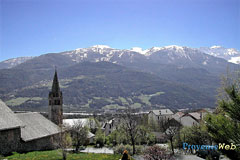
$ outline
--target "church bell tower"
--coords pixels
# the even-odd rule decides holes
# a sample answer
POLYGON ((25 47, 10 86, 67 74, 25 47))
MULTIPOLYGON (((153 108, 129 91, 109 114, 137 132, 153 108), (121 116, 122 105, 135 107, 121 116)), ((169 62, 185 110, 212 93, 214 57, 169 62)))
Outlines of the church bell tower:
POLYGON ((60 90, 58 79, 57 72, 55 69, 55 73, 52 86, 52 90, 49 93, 49 98, 48 96, 49 102, 49 113, 48 118, 57 125, 61 125, 63 122, 63 110, 62 106, 63 102, 62 93, 60 90))

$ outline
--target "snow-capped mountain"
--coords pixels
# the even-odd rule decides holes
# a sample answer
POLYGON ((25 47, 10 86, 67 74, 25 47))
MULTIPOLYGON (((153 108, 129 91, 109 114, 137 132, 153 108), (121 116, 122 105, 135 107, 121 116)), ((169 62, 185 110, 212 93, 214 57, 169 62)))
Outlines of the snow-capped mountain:
MULTIPOLYGON (((209 65, 219 65, 223 63, 223 59, 233 63, 240 63, 240 52, 235 49, 227 49, 221 46, 203 47, 197 49, 184 46, 173 45, 161 47, 154 47, 147 49, 143 49, 139 47, 134 47, 130 49, 116 49, 106 45, 97 45, 87 48, 79 48, 71 51, 67 51, 56 54, 64 57, 68 60, 67 64, 71 64, 78 63, 84 61, 96 62, 105 61, 120 64, 122 65, 139 63, 148 63, 169 64, 176 65, 180 67, 197 67, 201 66, 205 68, 209 65)), ((15 58, 0 62, 0 68, 10 68, 27 61, 36 58, 30 57, 22 57, 18 58, 15 58)), ((47 57, 52 54, 45 54, 47 57)), ((38 56, 44 58, 45 55, 38 56)))
POLYGON ((240 64, 240 51, 237 50, 233 48, 225 48, 221 46, 214 46, 210 47, 200 47, 199 50, 207 54, 217 57, 225 59, 229 62, 237 64, 240 64))
POLYGON ((134 47, 129 50, 132 51, 137 52, 141 54, 146 55, 147 51, 148 53, 148 49, 146 50, 141 49, 143 48, 138 47, 134 47))
POLYGON ((74 62, 89 61, 93 62, 106 61, 114 63, 129 62, 131 63, 135 61, 140 58, 141 59, 145 59, 145 56, 138 51, 134 50, 130 50, 124 49, 123 50, 119 49, 115 49, 105 45, 97 45, 87 48, 79 48, 75 50, 61 53, 62 55, 70 57, 74 62))
POLYGON ((0 62, 0 69, 5 68, 11 68, 16 66, 17 65, 27 61, 28 60, 32 59, 34 57, 17 57, 19 58, 14 58, 10 59, 0 62))
MULTIPOLYGON (((32 85, 37 80, 45 76, 42 80, 49 79, 50 74, 56 65, 63 78, 72 78, 69 80, 65 80, 65 87, 71 86, 73 88, 77 86, 81 86, 83 81, 86 83, 82 89, 91 89, 88 85, 89 80, 90 81, 99 87, 103 87, 108 80, 111 80, 113 85, 108 89, 115 92, 108 92, 111 93, 119 93, 123 90, 127 90, 132 87, 126 85, 130 81, 138 86, 139 84, 136 80, 132 81, 133 77, 139 79, 144 82, 146 86, 140 86, 137 92, 142 93, 146 89, 156 92, 162 91, 162 87, 159 89, 152 85, 157 80, 152 78, 152 76, 157 76, 165 81, 175 84, 177 88, 182 85, 181 92, 176 94, 168 93, 166 98, 177 99, 180 101, 187 97, 191 98, 190 94, 185 94, 185 86, 189 87, 199 93, 204 93, 200 95, 199 103, 202 103, 201 95, 208 96, 214 99, 216 94, 216 90, 219 86, 220 82, 219 75, 226 73, 227 66, 231 70, 239 69, 239 65, 233 64, 224 59, 209 53, 207 54, 200 50, 188 47, 174 45, 162 47, 154 47, 147 49, 136 48, 128 49, 118 49, 103 45, 96 45, 88 48, 79 48, 74 50, 57 53, 50 53, 41 55, 27 60, 16 66, 17 60, 9 60, 1 64, 12 64, 13 68, 6 70, 1 70, 2 79, 7 79, 4 77, 8 77, 12 84, 5 88, 4 83, 2 83, 4 90, 1 90, 7 93, 14 88, 15 79, 12 80, 8 75, 17 74, 17 79, 22 80, 17 84, 24 86, 25 85, 25 79, 33 78, 31 81, 32 85), (136 71, 142 73, 146 73, 153 75, 149 78, 142 76, 137 76, 137 73, 130 72, 126 73, 125 70, 136 71), (78 78, 83 75, 92 75, 87 79, 80 79, 78 78), (108 73, 110 71, 111 77, 105 77, 103 73, 108 73), (95 81, 97 77, 105 78, 101 81, 95 81), (118 83, 115 83, 117 79, 122 81, 118 83), (99 69, 97 68, 104 68, 104 70, 99 69), (115 70, 111 70, 116 66, 115 70), (96 82, 104 82, 99 84, 96 82)), ((195 105, 199 102, 188 102, 192 105, 195 105)), ((26 93, 32 96, 33 91, 31 91, 26 93)), ((160 99, 152 99, 152 102, 156 102, 160 99)), ((86 96, 84 101, 88 102, 88 98, 86 96)), ((212 47, 211 49, 218 48, 220 47, 212 47)), ((166 90, 171 90, 168 86, 166 90)), ((69 89, 69 94, 73 89, 69 89)), ((68 100, 72 102, 76 100, 68 100)), ((83 101, 75 101, 79 103, 83 101)), ((88 90, 86 93, 90 93, 88 90)), ((105 90, 105 88, 100 89, 105 90)))
POLYGON ((61 55, 65 56, 71 59, 72 62, 78 63, 84 61, 97 62, 101 61, 105 61, 119 64, 123 65, 131 63, 131 64, 140 63, 151 63, 166 64, 177 65, 181 67, 201 67, 199 66, 205 67, 209 65, 217 65, 225 60, 217 58, 212 55, 207 54, 198 49, 191 48, 187 47, 174 45, 162 47, 154 47, 144 50, 138 47, 134 47, 130 49, 115 49, 105 45, 97 45, 87 48, 79 48, 75 50, 61 53, 61 55))

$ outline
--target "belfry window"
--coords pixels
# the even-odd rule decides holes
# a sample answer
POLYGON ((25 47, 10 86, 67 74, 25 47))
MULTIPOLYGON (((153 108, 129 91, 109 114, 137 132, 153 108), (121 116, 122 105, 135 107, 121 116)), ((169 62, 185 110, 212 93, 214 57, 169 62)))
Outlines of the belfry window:
POLYGON ((55 100, 54 103, 56 105, 60 105, 60 100, 55 100))

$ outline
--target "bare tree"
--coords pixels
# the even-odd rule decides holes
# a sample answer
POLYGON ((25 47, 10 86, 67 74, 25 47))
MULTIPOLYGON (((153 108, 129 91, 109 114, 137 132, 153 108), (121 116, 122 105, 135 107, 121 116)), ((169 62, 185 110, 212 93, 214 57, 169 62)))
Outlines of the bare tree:
POLYGON ((171 145, 172 154, 174 154, 173 138, 179 131, 180 127, 177 125, 168 120, 169 121, 163 122, 162 127, 165 133, 165 134, 169 140, 171 145))
POLYGON ((171 144, 172 154, 174 154, 173 139, 174 136, 178 133, 179 129, 179 128, 174 126, 170 126, 165 132, 165 133, 170 141, 171 144))
POLYGON ((86 143, 88 136, 88 129, 84 124, 83 122, 79 120, 80 121, 74 121, 74 123, 72 127, 70 129, 72 137, 73 143, 73 144, 75 147, 75 152, 78 152, 81 145, 87 144, 86 143))
POLYGON ((133 147, 133 156, 136 152, 136 148, 135 150, 136 141, 138 136, 139 127, 137 122, 137 118, 138 118, 136 113, 135 110, 131 109, 127 109, 126 112, 121 115, 121 119, 122 123, 121 125, 126 133, 126 134, 129 138, 133 147))

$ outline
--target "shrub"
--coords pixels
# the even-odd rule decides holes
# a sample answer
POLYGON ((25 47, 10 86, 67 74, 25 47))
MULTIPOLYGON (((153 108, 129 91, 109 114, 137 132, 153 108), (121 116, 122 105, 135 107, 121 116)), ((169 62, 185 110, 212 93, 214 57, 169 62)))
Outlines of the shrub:
POLYGON ((121 145, 116 145, 118 146, 114 147, 114 153, 117 154, 123 154, 123 151, 126 150, 127 150, 130 155, 132 155, 133 152, 132 147, 133 146, 127 145, 119 144, 121 145))
POLYGON ((144 159, 147 160, 162 160, 169 159, 171 160, 173 158, 171 154, 167 152, 168 151, 164 148, 162 148, 156 145, 152 146, 151 146, 147 148, 146 149, 144 152, 144 159))
POLYGON ((137 155, 142 154, 143 148, 141 145, 137 145, 139 146, 136 146, 136 153, 137 155))
MULTIPOLYGON (((119 144, 121 145, 116 145, 118 146, 114 147, 114 153, 117 154, 122 154, 124 150, 127 150, 130 155, 134 154, 133 153, 133 150, 131 145, 127 145, 119 144)), ((141 154, 142 152, 142 148, 144 147, 140 146, 135 146, 136 148, 135 147, 136 151, 136 154, 141 154)))

